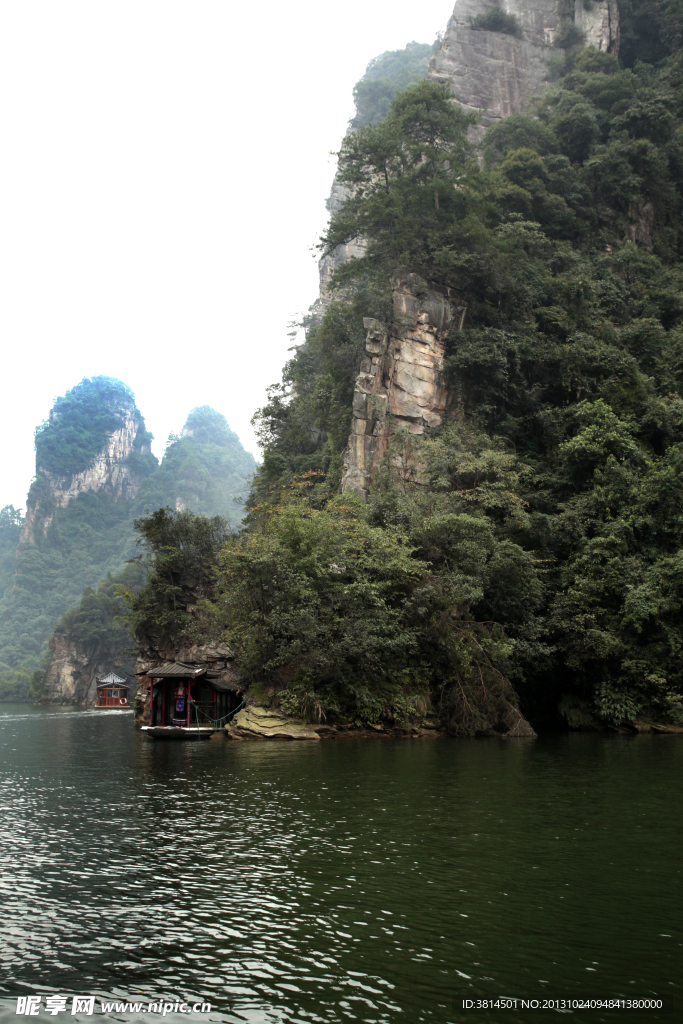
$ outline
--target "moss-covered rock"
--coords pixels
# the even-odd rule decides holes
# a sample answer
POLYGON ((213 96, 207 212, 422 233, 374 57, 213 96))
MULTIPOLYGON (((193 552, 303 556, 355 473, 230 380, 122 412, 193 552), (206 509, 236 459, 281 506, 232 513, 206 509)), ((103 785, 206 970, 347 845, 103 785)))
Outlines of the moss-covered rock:
POLYGON ((319 740, 320 736, 314 727, 304 722, 300 719, 288 717, 279 711, 253 705, 238 712, 230 722, 225 727, 226 737, 233 739, 275 739, 298 740, 319 740))

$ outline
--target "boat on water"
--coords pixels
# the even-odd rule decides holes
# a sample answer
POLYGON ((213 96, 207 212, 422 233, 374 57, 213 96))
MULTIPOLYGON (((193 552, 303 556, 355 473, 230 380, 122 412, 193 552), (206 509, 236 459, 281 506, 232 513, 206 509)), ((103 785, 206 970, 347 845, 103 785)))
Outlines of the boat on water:
POLYGON ((141 731, 150 738, 165 740, 193 740, 208 739, 214 734, 222 731, 225 724, 242 703, 241 694, 232 680, 226 679, 224 673, 208 671, 206 665, 188 665, 174 660, 147 670, 145 674, 150 680, 150 723, 141 727, 141 731))
POLYGON ((130 710, 129 695, 130 685, 122 678, 113 672, 111 672, 101 678, 97 678, 97 697, 96 710, 130 710))

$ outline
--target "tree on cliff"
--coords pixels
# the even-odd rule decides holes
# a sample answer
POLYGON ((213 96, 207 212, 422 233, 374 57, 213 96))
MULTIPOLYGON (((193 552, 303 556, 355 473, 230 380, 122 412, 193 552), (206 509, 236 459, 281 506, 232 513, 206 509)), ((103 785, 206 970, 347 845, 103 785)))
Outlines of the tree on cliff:
POLYGON ((451 246, 459 240, 451 235, 455 224, 460 225, 467 234, 474 200, 478 198, 468 186, 467 176, 476 173, 471 148, 467 140, 467 130, 476 120, 450 101, 447 87, 422 81, 395 97, 386 120, 346 136, 339 154, 338 179, 351 189, 351 196, 333 217, 321 247, 326 254, 355 238, 363 238, 368 242, 367 254, 342 266, 336 275, 339 282, 364 274, 375 276, 396 269, 432 263, 445 245, 451 246), (451 233, 446 243, 444 227, 451 233))
POLYGON ((288 365, 281 400, 263 411, 269 425, 263 469, 255 481, 255 502, 281 502, 281 486, 299 473, 303 458, 327 475, 314 496, 320 510, 339 484, 341 460, 330 458, 330 437, 349 429, 354 377, 365 353, 345 343, 358 360, 344 369, 321 339, 333 337, 332 318, 345 324, 345 339, 362 337, 362 316, 373 316, 391 326, 390 277, 397 265, 423 275, 425 294, 432 283, 450 288, 462 310, 447 341, 445 378, 459 420, 410 443, 425 472, 400 478, 390 453, 369 497, 367 522, 381 529, 405 531, 417 559, 462 575, 479 563, 480 596, 468 605, 474 622, 495 622, 506 638, 494 664, 515 683, 524 710, 537 720, 557 720, 619 726, 645 719, 683 724, 683 681, 679 661, 683 531, 680 520, 683 438, 683 81, 681 56, 666 43, 667 25, 676 29, 676 5, 651 0, 658 66, 597 52, 572 53, 562 78, 533 104, 532 116, 517 115, 487 130, 482 170, 474 167, 466 143, 466 119, 440 87, 422 82, 397 98, 384 124, 363 129, 343 143, 339 172, 355 194, 332 220, 324 242, 328 249, 361 234, 368 242, 367 254, 337 271, 338 305, 309 329, 307 341, 288 365), (465 515, 475 522, 461 538, 451 517, 465 515))

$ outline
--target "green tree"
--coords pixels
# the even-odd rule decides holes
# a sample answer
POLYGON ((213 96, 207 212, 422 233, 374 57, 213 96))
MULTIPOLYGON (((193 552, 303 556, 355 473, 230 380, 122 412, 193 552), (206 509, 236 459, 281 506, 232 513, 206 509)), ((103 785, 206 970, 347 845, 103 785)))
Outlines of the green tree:
POLYGON ((133 636, 142 643, 160 650, 170 639, 183 636, 190 623, 190 610, 212 591, 217 553, 229 533, 227 523, 222 517, 209 518, 164 508, 134 522, 144 552, 145 584, 138 592, 126 591, 125 596, 131 610, 130 621, 133 636))
POLYGON ((247 534, 230 539, 220 554, 218 584, 214 600, 201 606, 205 633, 227 639, 237 652, 242 678, 252 694, 277 701, 287 709, 316 718, 352 718, 358 725, 383 721, 403 723, 411 716, 432 706, 456 733, 469 734, 523 728, 513 688, 492 662, 507 652, 501 633, 471 619, 468 606, 483 594, 479 585, 490 541, 486 523, 463 515, 448 521, 424 520, 422 534, 450 550, 437 571, 420 556, 409 533, 395 525, 373 526, 364 502, 347 495, 331 498, 322 509, 309 497, 306 479, 281 493, 280 501, 263 507, 247 534))
POLYGON ((324 252, 332 253, 337 246, 360 237, 368 242, 367 254, 340 267, 337 279, 343 281, 363 273, 385 275, 395 269, 434 263, 448 245, 443 233, 470 215, 471 193, 464 180, 461 188, 454 188, 453 176, 475 173, 466 131, 475 120, 452 103, 446 87, 422 82, 408 88, 397 96, 386 119, 380 124, 363 128, 345 138, 339 156, 338 179, 351 189, 351 196, 333 216, 322 246, 324 252))

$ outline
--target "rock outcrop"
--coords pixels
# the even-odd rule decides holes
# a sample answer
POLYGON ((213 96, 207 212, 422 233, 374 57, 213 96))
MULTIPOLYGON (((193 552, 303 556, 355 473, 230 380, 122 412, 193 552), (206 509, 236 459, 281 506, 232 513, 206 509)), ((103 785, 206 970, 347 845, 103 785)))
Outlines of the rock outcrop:
MULTIPOLYGON (((134 497, 144 477, 129 460, 136 448, 136 439, 143 422, 132 401, 129 405, 122 405, 118 411, 122 421, 120 426, 108 436, 105 445, 87 469, 66 477, 58 477, 40 465, 36 465, 36 473, 46 486, 29 493, 26 514, 19 544, 30 542, 33 538, 36 522, 40 521, 44 530, 48 529, 57 508, 65 508, 75 497, 88 492, 96 492, 108 487, 114 500, 134 497)), ((137 449, 142 456, 150 453, 150 444, 145 441, 137 449)))
POLYGON ((305 740, 367 738, 413 738, 436 737, 444 733, 438 720, 424 716, 416 716, 416 721, 397 727, 386 724, 378 724, 360 727, 351 722, 344 722, 333 725, 325 723, 308 723, 299 718, 286 715, 279 709, 252 704, 238 712, 224 728, 225 739, 234 740, 305 740))
MULTIPOLYGON (((56 631, 51 638, 49 644, 51 659, 46 675, 41 697, 39 703, 67 705, 94 706, 97 701, 97 679, 107 674, 118 660, 105 643, 86 648, 79 644, 66 632, 56 631)), ((134 686, 131 692, 131 700, 134 695, 134 686)))
POLYGON ((299 719, 288 717, 281 712, 259 706, 253 705, 240 710, 225 727, 226 739, 257 739, 314 740, 320 740, 320 735, 316 727, 305 723, 299 719))
MULTIPOLYGON (((439 426, 453 399, 443 383, 445 340, 453 320, 453 312, 450 300, 434 292, 415 274, 406 274, 394 280, 394 305, 392 325, 388 326, 370 318, 363 322, 367 329, 366 354, 355 384, 351 433, 345 456, 341 486, 342 492, 351 491, 367 496, 373 478, 380 467, 392 440, 402 428, 407 435, 421 435, 427 427, 439 426)), ((461 317, 466 310, 456 301, 455 313, 461 317)), ((405 449, 393 455, 398 461, 406 458, 405 449)), ((410 471, 404 465, 399 471, 410 471)))
POLYGON ((564 54, 561 45, 570 28, 576 41, 606 52, 619 53, 619 25, 617 0, 595 0, 587 7, 582 0, 578 0, 570 7, 558 0, 504 0, 499 4, 491 0, 457 0, 441 44, 430 62, 428 79, 448 85, 455 99, 465 110, 477 112, 481 126, 475 137, 481 138, 486 127, 514 113, 523 112, 530 98, 541 93, 550 82, 552 58, 564 54), (495 7, 516 18, 519 35, 474 28, 475 19, 484 17, 495 7))

